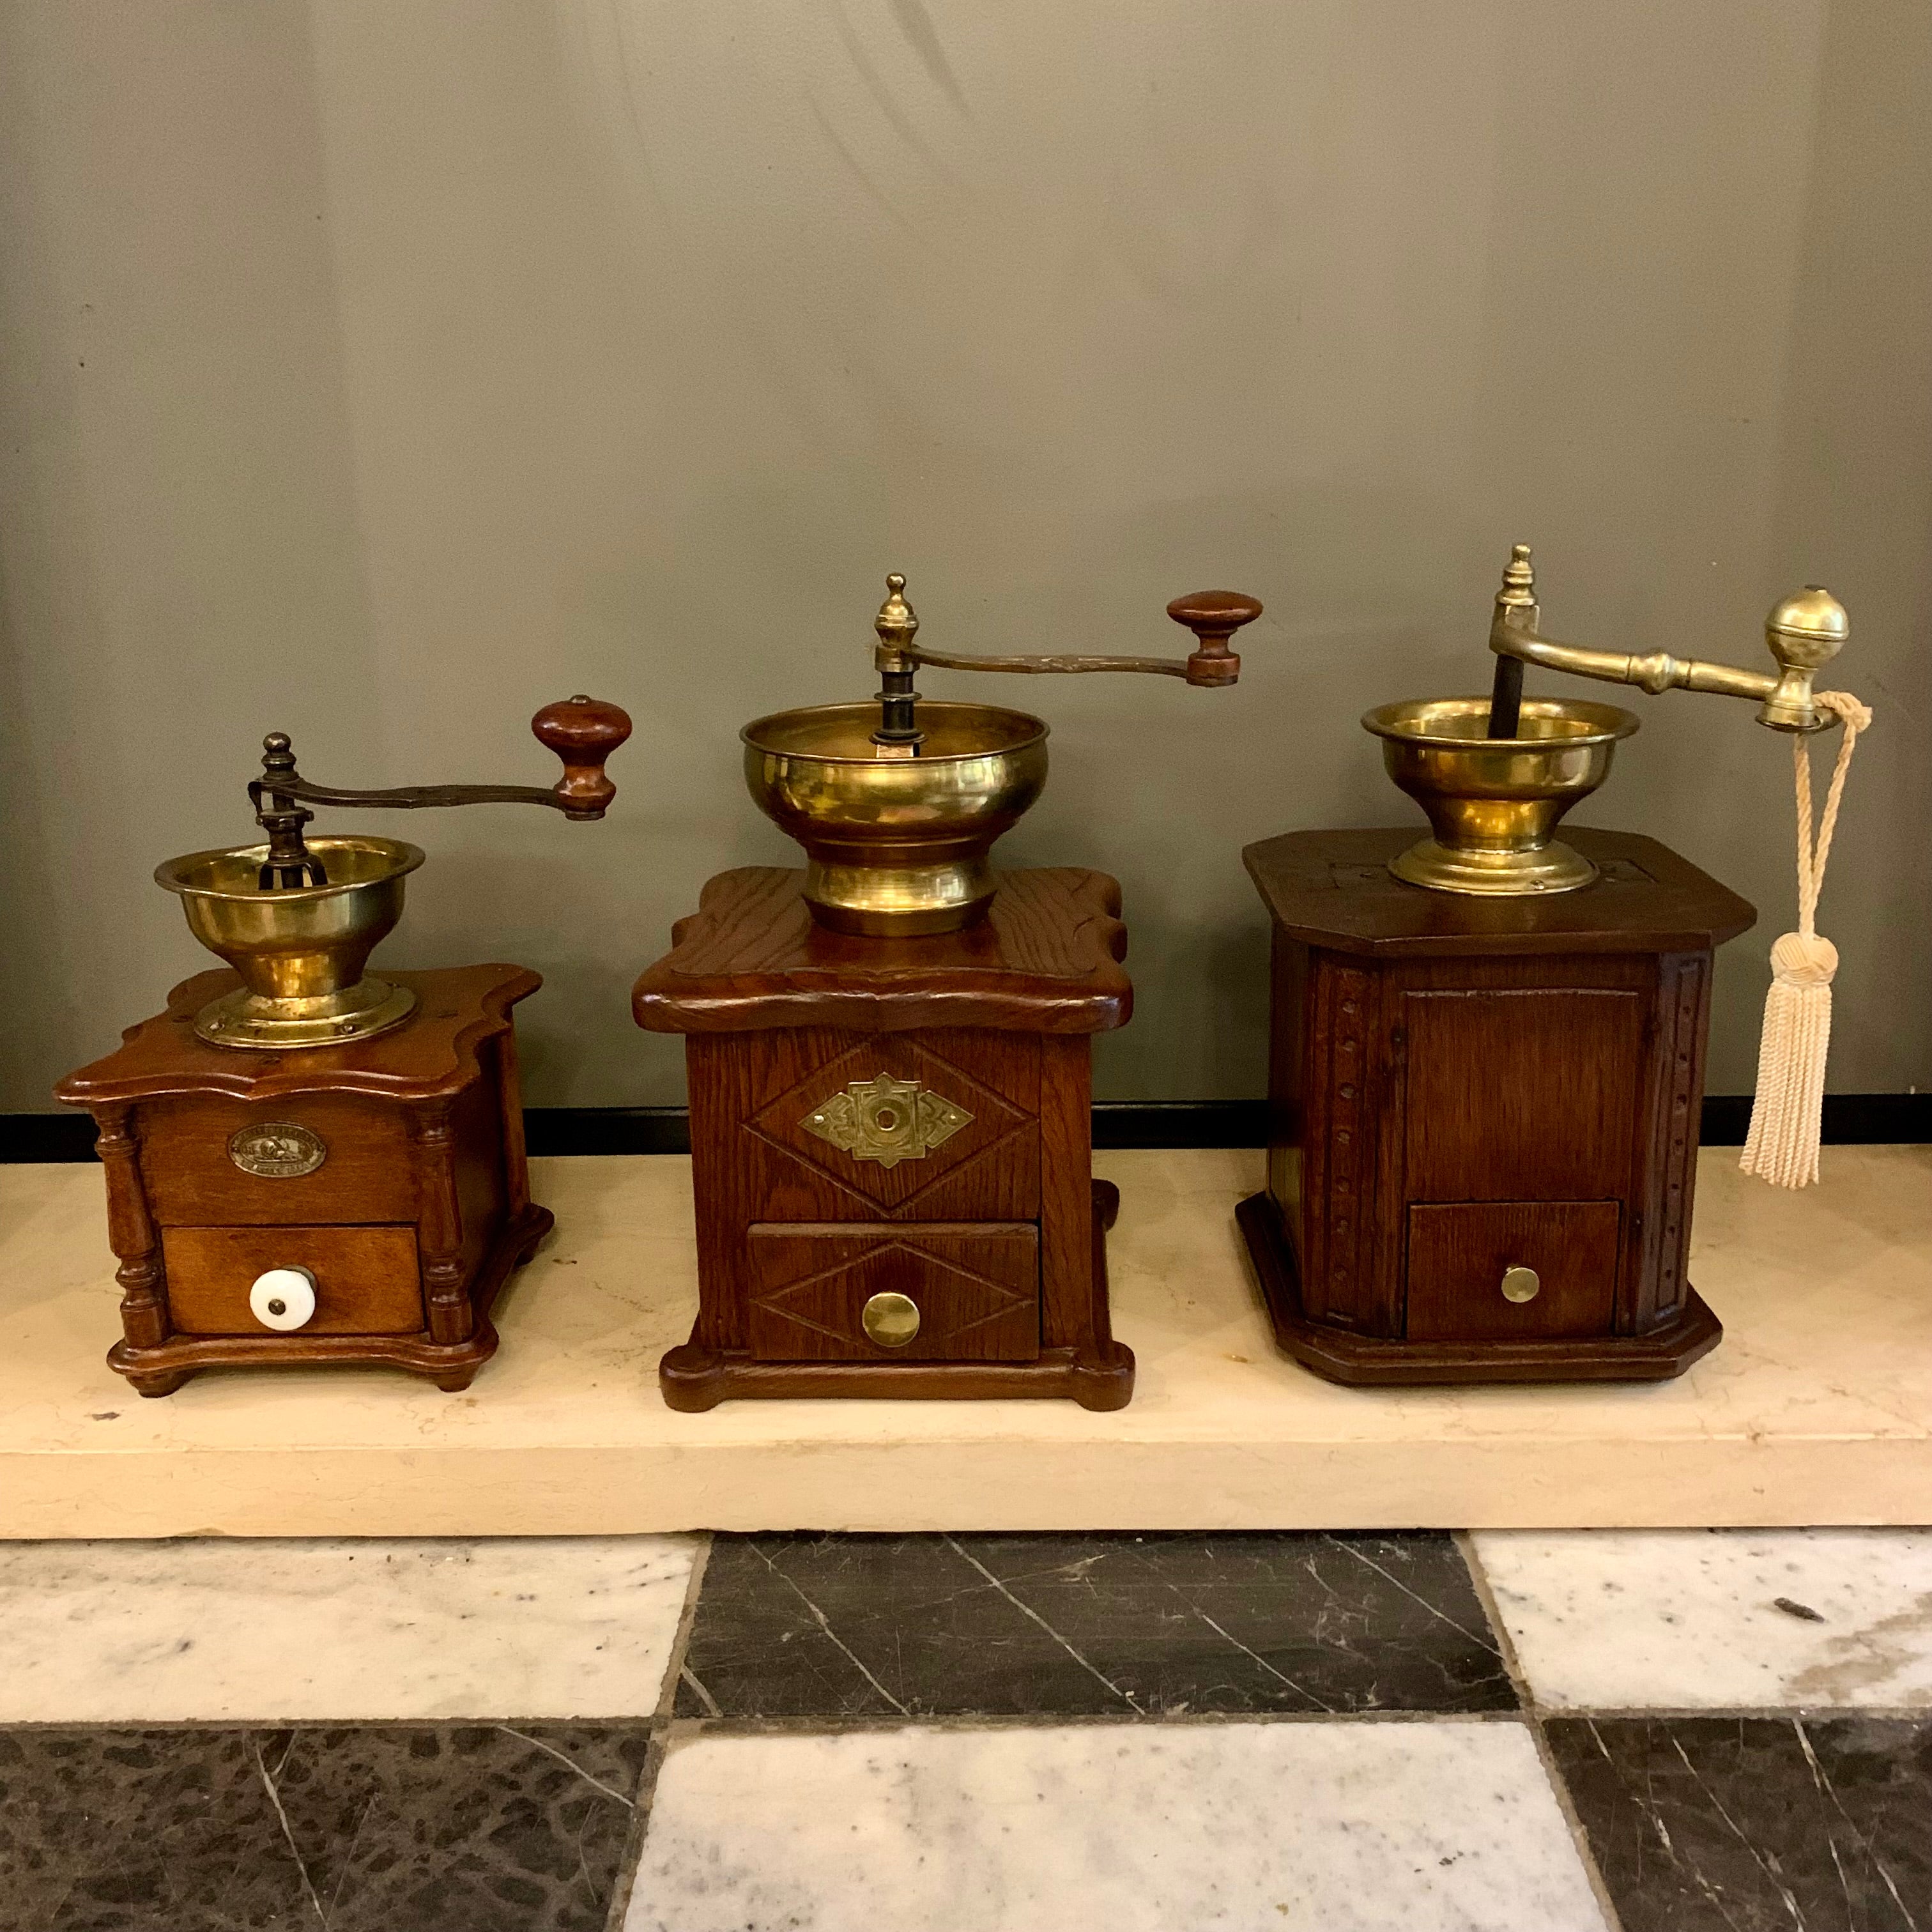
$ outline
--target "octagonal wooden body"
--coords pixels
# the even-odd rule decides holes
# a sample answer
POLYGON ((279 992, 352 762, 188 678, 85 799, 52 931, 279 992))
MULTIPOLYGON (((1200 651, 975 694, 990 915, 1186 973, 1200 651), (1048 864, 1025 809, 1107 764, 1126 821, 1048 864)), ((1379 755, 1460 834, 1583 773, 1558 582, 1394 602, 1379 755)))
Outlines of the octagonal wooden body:
POLYGON ((1686 1276, 1714 947, 1752 923, 1750 906, 1654 840, 1579 830, 1574 840, 1603 874, 1586 889, 1538 898, 1479 900, 1402 884, 1386 868, 1411 831, 1296 832, 1250 848, 1244 856, 1273 920, 1268 1183, 1237 1215, 1281 1346, 1330 1380, 1366 1384, 1669 1378, 1716 1344, 1722 1330, 1686 1276), (1536 1288, 1526 1300, 1504 1294, 1502 1277, 1511 1268, 1532 1270, 1536 1288))

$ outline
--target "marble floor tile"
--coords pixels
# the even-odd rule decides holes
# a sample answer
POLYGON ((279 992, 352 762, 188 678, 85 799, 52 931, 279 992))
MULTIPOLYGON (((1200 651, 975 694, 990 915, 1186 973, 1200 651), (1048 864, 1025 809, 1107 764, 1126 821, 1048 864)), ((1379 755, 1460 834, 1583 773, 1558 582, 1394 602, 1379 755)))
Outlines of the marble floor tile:
POLYGON ((931 1714, 1156 1715, 1363 1711, 1481 1712, 1514 1708, 1516 1700, 1460 1554, 1447 1536, 1225 1533, 719 1536, 710 1558, 675 1708, 680 1716, 886 1718, 931 1714))
POLYGON ((30 1932, 247 1932, 286 1928, 330 1932, 602 1932, 632 1826, 649 1742, 644 1725, 304 1730, 0 1730, 0 1923, 30 1932))
POLYGON ((1552 1719, 1547 1735, 1625 1932, 1919 1932, 1932 1922, 1932 1720, 1832 1717, 1552 1719))
POLYGON ((656 1710, 697 1546, 688 1537, 423 1541, 204 1540, 0 1544, 0 1624, 6 1647, 0 1678, 0 1724, 646 1716, 656 1710))
POLYGON ((1534 1700, 1544 1708, 1591 1710, 1932 1706, 1932 1531, 1901 1530, 1479 1532, 1474 1545, 1534 1700))
POLYGON ((1528 1735, 1515 1721, 1446 1721, 905 1729, 816 1736, 700 1736, 672 1745, 658 1782, 625 1932, 1603 1932, 1603 1920, 1528 1735))

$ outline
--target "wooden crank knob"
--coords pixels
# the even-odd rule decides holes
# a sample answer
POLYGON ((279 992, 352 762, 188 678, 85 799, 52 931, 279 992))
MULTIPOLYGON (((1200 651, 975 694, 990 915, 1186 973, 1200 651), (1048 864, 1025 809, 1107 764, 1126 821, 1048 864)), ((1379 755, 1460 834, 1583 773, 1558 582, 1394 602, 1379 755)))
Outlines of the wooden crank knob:
POLYGON ((565 814, 574 820, 598 820, 616 796, 616 788, 604 773, 604 763, 632 735, 632 719, 620 706, 581 694, 544 706, 532 719, 532 730, 537 739, 562 760, 565 775, 552 789, 563 803, 565 814))
POLYGON ((1187 658, 1186 681, 1192 685, 1206 686, 1230 686, 1238 681, 1240 659, 1228 646, 1228 640, 1236 630, 1262 615, 1264 607, 1258 600, 1240 592, 1206 590, 1175 598, 1166 606, 1169 617, 1193 632, 1199 648, 1187 658))

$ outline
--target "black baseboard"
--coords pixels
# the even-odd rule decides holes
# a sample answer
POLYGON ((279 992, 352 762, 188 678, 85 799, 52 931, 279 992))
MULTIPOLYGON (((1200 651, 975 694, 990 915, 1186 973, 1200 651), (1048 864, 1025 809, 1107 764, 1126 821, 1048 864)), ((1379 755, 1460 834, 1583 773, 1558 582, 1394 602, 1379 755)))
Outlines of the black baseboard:
POLYGON ((0 1114, 0 1163, 80 1162, 92 1159, 96 1130, 92 1118, 83 1113, 0 1114))
MULTIPOLYGON (((1102 1102, 1094 1108, 1094 1137, 1096 1149, 1258 1147, 1266 1144, 1267 1108, 1264 1101, 1246 1100, 1186 1102, 1102 1102)), ((536 1156, 688 1153, 689 1141, 686 1111, 681 1108, 538 1108, 526 1110, 528 1151, 536 1156)), ((1932 1144, 1932 1093, 1827 1095, 1825 1103, 1822 1137, 1828 1144, 1932 1144)), ((94 1131, 91 1119, 81 1114, 0 1114, 0 1163, 82 1161, 92 1157, 94 1131)), ((1702 1140, 1708 1146, 1742 1145, 1751 1104, 1747 1096, 1711 1096, 1702 1102, 1702 1140)))
POLYGON ((528 1152, 533 1156, 688 1154, 690 1148, 688 1114, 684 1107, 621 1108, 526 1108, 525 1130, 528 1152))

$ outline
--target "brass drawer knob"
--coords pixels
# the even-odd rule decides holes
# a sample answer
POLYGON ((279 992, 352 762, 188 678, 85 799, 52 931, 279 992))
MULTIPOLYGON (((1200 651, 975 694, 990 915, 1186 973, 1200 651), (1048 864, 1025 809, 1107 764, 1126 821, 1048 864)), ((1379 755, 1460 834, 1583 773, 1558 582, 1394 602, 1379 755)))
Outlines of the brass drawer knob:
POLYGON ((301 1329, 313 1318, 316 1310, 316 1278, 310 1270, 298 1265, 269 1268, 256 1278, 249 1291, 249 1306, 256 1318, 268 1329, 284 1332, 301 1329))
POLYGON ((873 1294, 862 1306, 860 1318, 866 1334, 875 1344, 885 1348, 899 1348, 909 1344, 917 1335, 922 1322, 919 1307, 909 1297, 895 1291, 873 1294))
POLYGON ((1534 1269, 1519 1264, 1507 1268, 1501 1277, 1501 1292, 1506 1300, 1516 1304, 1526 1303, 1535 1298, 1540 1288, 1540 1277, 1534 1269))

